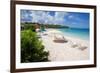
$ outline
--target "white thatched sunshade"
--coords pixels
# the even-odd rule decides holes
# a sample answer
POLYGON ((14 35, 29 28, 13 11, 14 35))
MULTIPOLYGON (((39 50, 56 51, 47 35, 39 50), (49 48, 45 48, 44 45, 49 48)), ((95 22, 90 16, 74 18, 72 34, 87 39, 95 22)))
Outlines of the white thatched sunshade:
POLYGON ((48 32, 50 33, 57 34, 61 34, 61 31, 57 30, 52 30, 48 32))

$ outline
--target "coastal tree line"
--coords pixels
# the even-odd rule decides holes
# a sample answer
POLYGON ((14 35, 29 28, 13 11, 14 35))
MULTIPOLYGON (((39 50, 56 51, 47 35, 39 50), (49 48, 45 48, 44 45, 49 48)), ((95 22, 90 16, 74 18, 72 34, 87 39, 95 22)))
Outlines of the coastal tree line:
POLYGON ((24 28, 31 27, 29 28, 34 28, 36 23, 38 25, 41 27, 50 28, 57 28, 55 29, 60 28, 69 28, 69 26, 67 26, 59 24, 43 24, 37 23, 25 22, 26 23, 21 23, 22 26, 24 26, 24 28))

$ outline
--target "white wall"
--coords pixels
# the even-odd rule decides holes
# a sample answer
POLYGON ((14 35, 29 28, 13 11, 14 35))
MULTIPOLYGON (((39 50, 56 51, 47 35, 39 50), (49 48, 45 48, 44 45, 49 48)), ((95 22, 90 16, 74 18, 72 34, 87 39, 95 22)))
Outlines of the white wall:
MULTIPOLYGON (((10 73, 9 68, 10 70, 10 0, 0 0, 0 73, 10 73)), ((98 45, 97 48, 97 56, 98 54, 97 59, 98 62, 97 63, 97 68, 89 68, 75 69, 71 69, 59 70, 47 71, 35 72, 33 73, 66 73, 66 72, 69 73, 76 73, 74 72, 79 73, 96 73, 100 72, 100 56, 99 58, 100 54, 100 45, 99 47, 100 40, 99 42, 100 38, 98 38, 97 45, 98 45)), ((97 35, 98 33, 98 37, 100 37, 100 32, 99 34, 100 30, 100 19, 99 21, 100 17, 100 0, 32 0, 34 1, 38 1, 49 2, 64 3, 79 4, 86 4, 93 5, 97 5, 97 25, 98 23, 97 27, 98 31, 97 29, 98 32, 97 35)), ((30 72, 31 73, 32 73, 34 72, 30 72)))

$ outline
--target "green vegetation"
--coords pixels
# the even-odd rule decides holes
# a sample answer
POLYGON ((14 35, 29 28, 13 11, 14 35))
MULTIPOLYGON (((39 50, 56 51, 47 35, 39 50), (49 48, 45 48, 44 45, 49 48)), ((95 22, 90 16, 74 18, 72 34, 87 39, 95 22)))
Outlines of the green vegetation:
POLYGON ((48 28, 70 28, 68 26, 60 25, 56 24, 58 25, 51 24, 45 25, 47 24, 43 25, 48 28))
POLYGON ((24 23, 26 24, 21 24, 21 30, 30 30, 35 31, 35 25, 31 24, 28 24, 24 23))
POLYGON ((25 30, 26 29, 30 28, 30 29, 35 27, 35 24, 37 24, 44 29, 45 27, 48 28, 68 28, 70 27, 58 24, 45 24, 33 23, 21 23, 25 30))
POLYGON ((42 45, 42 41, 40 41, 37 37, 37 35, 35 31, 34 33, 31 29, 29 30, 25 30, 21 31, 21 62, 27 63, 30 62, 41 62, 48 61, 48 57, 49 53, 48 52, 44 50, 44 46, 42 45))

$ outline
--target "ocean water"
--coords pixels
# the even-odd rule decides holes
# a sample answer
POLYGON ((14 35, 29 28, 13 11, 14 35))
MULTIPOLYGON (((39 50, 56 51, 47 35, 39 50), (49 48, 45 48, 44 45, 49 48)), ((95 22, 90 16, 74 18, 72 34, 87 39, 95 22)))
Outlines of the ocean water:
POLYGON ((67 36, 79 38, 85 40, 89 40, 89 29, 82 29, 70 28, 68 29, 64 28, 60 28, 62 29, 57 29, 59 30, 65 35, 67 36))

